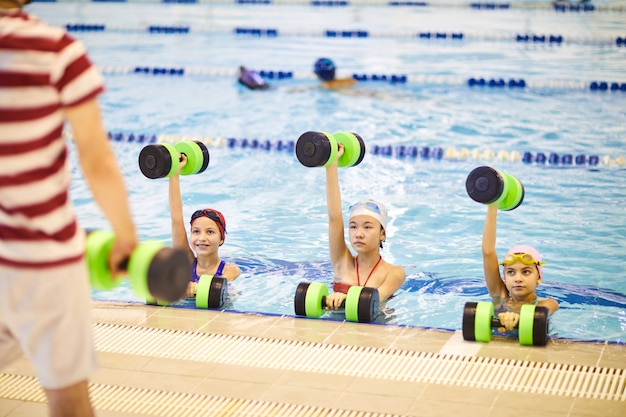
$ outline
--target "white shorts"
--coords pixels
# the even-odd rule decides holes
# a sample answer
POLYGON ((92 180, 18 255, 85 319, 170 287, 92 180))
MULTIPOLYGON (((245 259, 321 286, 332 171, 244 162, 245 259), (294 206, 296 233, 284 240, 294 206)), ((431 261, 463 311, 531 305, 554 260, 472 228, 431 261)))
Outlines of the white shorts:
POLYGON ((69 265, 38 270, 22 270, 0 266, 0 370, 24 354, 30 361, 43 388, 56 389, 64 388, 87 379, 98 368, 93 338, 91 311, 92 304, 86 265, 83 261, 69 265))

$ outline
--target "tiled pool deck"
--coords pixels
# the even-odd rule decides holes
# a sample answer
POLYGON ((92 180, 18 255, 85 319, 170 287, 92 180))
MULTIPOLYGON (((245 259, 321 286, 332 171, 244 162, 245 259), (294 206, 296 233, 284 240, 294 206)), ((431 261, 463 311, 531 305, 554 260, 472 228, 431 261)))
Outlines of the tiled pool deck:
MULTIPOLYGON (((451 416, 456 415, 505 417, 533 414, 545 417, 587 416, 626 417, 626 348, 622 345, 551 340, 546 347, 521 347, 516 340, 500 338, 484 344, 463 341, 460 333, 417 328, 214 311, 96 302, 94 306, 94 329, 101 368, 91 379, 91 394, 98 416, 372 416, 387 415, 410 416, 451 416)), ((46 403, 27 360, 21 359, 0 373, 0 416, 25 416, 46 415, 46 403)))

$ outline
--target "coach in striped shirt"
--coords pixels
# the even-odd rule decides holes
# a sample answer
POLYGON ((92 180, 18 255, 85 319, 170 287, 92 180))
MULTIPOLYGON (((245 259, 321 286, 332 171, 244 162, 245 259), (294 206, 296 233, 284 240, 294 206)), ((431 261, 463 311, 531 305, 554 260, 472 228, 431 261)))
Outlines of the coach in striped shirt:
POLYGON ((92 333, 91 302, 84 252, 85 233, 78 224, 68 195, 70 180, 68 149, 62 134, 65 122, 69 123, 83 174, 97 202, 117 236, 110 261, 114 275, 123 274, 116 265, 129 256, 137 244, 136 232, 130 213, 125 186, 102 124, 97 97, 103 90, 103 80, 88 58, 82 43, 69 36, 64 29, 52 27, 21 10, 26 0, 0 0, 0 369, 24 354, 30 360, 47 397, 51 416, 93 416, 87 382, 97 365, 92 333))

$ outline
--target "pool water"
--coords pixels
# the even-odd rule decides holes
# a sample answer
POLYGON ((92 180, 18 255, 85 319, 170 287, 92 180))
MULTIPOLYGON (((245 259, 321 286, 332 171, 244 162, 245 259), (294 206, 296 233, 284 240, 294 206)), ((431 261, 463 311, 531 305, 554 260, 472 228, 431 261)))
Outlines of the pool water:
MULTIPOLYGON (((361 135, 371 150, 359 166, 340 170, 343 207, 368 196, 384 201, 389 210, 388 238, 382 254, 387 261, 404 266, 408 276, 403 288, 385 306, 376 322, 459 330, 465 301, 489 301, 482 277, 481 236, 486 207, 467 197, 464 180, 475 166, 489 165, 518 177, 526 190, 524 203, 515 211, 499 213, 497 247, 501 257, 512 245, 524 243, 537 247, 547 262, 538 295, 558 299, 561 309, 551 318, 551 337, 624 343, 626 308, 626 170, 618 157, 626 155, 626 92, 563 87, 553 79, 588 84, 592 81, 625 82, 624 57, 626 48, 606 41, 622 35, 626 14, 617 12, 559 13, 549 10, 474 10, 458 7, 407 8, 377 7, 320 8, 304 6, 111 4, 35 4, 29 10, 54 24, 99 23, 126 28, 101 32, 75 32, 105 75, 107 91, 100 100, 107 129, 125 138, 112 143, 128 185, 133 213, 142 239, 170 240, 166 179, 150 180, 140 174, 136 161, 143 144, 126 140, 131 133, 184 138, 234 138, 233 144, 210 145, 211 161, 206 173, 182 178, 185 218, 199 207, 216 207, 226 214, 229 232, 220 255, 242 267, 242 276, 229 285, 226 309, 293 316, 293 296, 300 281, 332 283, 332 269, 328 261, 324 170, 300 166, 292 150, 243 148, 243 139, 294 142, 303 131, 354 131, 361 135), (481 158, 438 159, 374 154, 374 148, 400 145, 443 149, 597 155, 609 163, 582 166, 481 158), (408 83, 362 82, 347 94, 320 90, 310 75, 313 62, 322 55, 334 59, 340 76, 354 73, 410 75, 408 83), (236 83, 235 71, 239 65, 260 69, 293 71, 296 77, 271 81, 269 91, 251 91, 236 83), (545 87, 519 89, 476 87, 446 80, 472 77, 522 79, 545 87), (180 76, 132 74, 118 69, 140 67, 231 69, 233 74, 223 75, 218 71, 180 76), (560 34, 575 40, 557 45, 522 43, 504 39, 517 33, 560 34), (327 28, 391 33, 364 39, 334 39, 314 34, 327 28), (423 39, 399 35, 408 31, 463 32, 474 36, 462 41, 423 39), (272 38, 234 35, 234 27, 274 27, 292 35, 272 38), (151 34, 135 28, 150 25, 187 25, 193 29, 187 34, 151 34)), ((78 216, 85 227, 108 227, 76 168, 71 192, 78 216)), ((94 299, 141 302, 124 283, 112 292, 93 292, 94 299)), ((188 299, 177 306, 193 308, 188 299)), ((337 313, 323 319, 342 319, 337 313)))

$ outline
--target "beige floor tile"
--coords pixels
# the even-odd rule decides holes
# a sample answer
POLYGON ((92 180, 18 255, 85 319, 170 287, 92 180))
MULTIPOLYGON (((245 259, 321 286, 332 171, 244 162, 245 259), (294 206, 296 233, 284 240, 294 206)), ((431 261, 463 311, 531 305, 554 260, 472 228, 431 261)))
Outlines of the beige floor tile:
POLYGON ((234 379, 228 380, 217 378, 212 378, 208 377, 202 379, 198 385, 193 388, 190 392, 197 394, 212 396, 220 396, 232 398, 255 400, 262 399, 272 386, 268 384, 242 381, 234 379))
POLYGON ((197 377, 205 377, 211 375, 216 366, 214 363, 195 361, 191 361, 166 358, 151 358, 149 362, 142 367, 142 371, 155 372, 166 374, 197 377))
POLYGON ((403 332, 403 328, 394 326, 383 326, 370 324, 345 322, 342 327, 328 337, 328 343, 354 346, 384 348, 390 348, 400 336, 403 332))
POLYGON ((133 370, 140 370, 152 359, 144 356, 122 354, 111 352, 107 352, 97 351, 98 360, 101 367, 116 369, 133 370))
POLYGON ((323 389, 299 386, 278 384, 273 384, 261 399, 265 401, 269 401, 302 405, 326 407, 343 407, 342 403, 338 401, 341 393, 332 388, 332 378, 329 379, 328 389, 323 389))
POLYGON ((372 378, 353 378, 345 389, 347 392, 367 394, 373 394, 404 397, 413 399, 417 399, 423 392, 427 386, 427 384, 421 382, 403 381, 395 381, 372 378))
MULTIPOLYGON (((490 411, 487 417, 517 417, 526 416, 530 415, 528 410, 508 407, 493 407, 490 411)), ((570 417, 570 409, 562 409, 564 410, 550 411, 542 410, 535 415, 542 417, 570 417)))
POLYGON ((21 401, 8 399, 4 399, 0 398, 0 417, 5 417, 15 410, 21 405, 24 403, 21 401))
POLYGON ((139 306, 131 304, 107 303, 95 303, 92 309, 92 318, 94 322, 101 323, 106 323, 124 325, 139 325, 163 307, 139 306))
POLYGON ((390 347, 394 349, 414 351, 425 352, 431 352, 435 353, 440 351, 453 334, 452 332, 439 331, 435 330, 427 330, 415 328, 405 328, 401 334, 396 339, 390 347))
MULTIPOLYGON (((419 399, 414 401, 407 411, 408 414, 412 416, 427 417, 443 417, 466 416, 476 417, 487 416, 490 411, 490 406, 484 405, 468 404, 458 403, 446 401, 446 402, 426 400, 427 399, 419 399)), ((518 417, 522 415, 521 413, 518 417)))
POLYGON ((609 417, 622 417, 626 416, 626 401, 611 401, 579 398, 578 398, 574 400, 570 417, 594 416, 609 417))
POLYGON ((213 379, 219 379, 266 384, 270 385, 279 379, 283 375, 284 371, 259 367, 252 367, 222 364, 216 364, 209 375, 206 375, 213 379))
POLYGON ((607 344, 603 346, 603 350, 598 366, 605 367, 622 369, 626 369, 626 345, 607 344))
POLYGON ((290 327, 276 326, 276 325, 269 328, 263 333, 263 337, 285 340, 289 340, 314 343, 322 343, 328 340, 333 331, 329 329, 320 329, 304 327, 290 327))
POLYGON ((197 385, 201 383, 203 378, 199 377, 187 376, 153 372, 142 371, 133 373, 126 382, 125 386, 155 390, 171 391, 176 392, 193 392, 193 390, 197 385))
POLYGON ((593 343, 574 342, 561 340, 557 340, 550 343, 547 347, 539 349, 535 348, 531 348, 529 352, 528 359, 534 361, 587 366, 598 366, 604 346, 603 344, 593 343))
POLYGON ((201 328, 200 331, 211 333, 244 336, 263 337, 266 330, 275 324, 281 318, 274 316, 263 316, 247 314, 232 313, 230 314, 221 314, 217 316, 210 322, 201 328))
POLYGON ((423 400, 449 402, 454 402, 468 404, 491 406, 495 405, 498 396, 500 392, 496 390, 475 388, 458 386, 452 386, 445 384, 427 384, 418 399, 423 400))
POLYGON ((123 385, 134 375, 135 371, 113 368, 107 368, 101 367, 90 377, 89 382, 94 383, 114 385, 123 385))
POLYGON ((48 414, 48 407, 47 403, 24 402, 10 412, 5 416, 10 417, 24 417, 47 416, 48 414))
POLYGON ((575 400, 570 397, 558 397, 540 394, 509 391, 502 391, 496 400, 494 407, 509 408, 519 410, 525 410, 524 415, 531 411, 560 413, 564 410, 569 410, 575 400))
POLYGON ((277 384, 282 385, 289 385, 322 389, 322 390, 332 388, 338 391, 348 389, 355 377, 340 375, 333 375, 330 381, 328 375, 319 373, 298 371, 284 371, 276 381, 277 384))
POLYGON ((398 396, 369 393, 365 394, 356 392, 345 392, 337 396, 338 398, 338 406, 344 409, 384 413, 393 413, 402 415, 407 413, 410 409, 416 398, 398 396))

